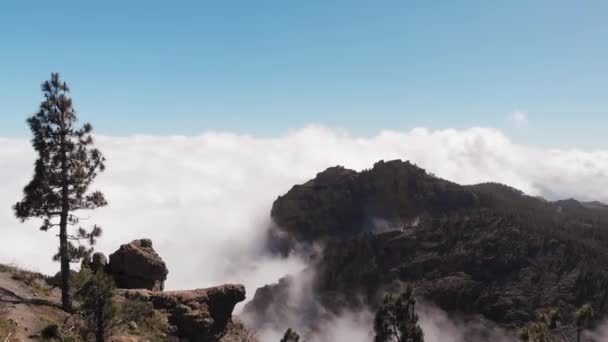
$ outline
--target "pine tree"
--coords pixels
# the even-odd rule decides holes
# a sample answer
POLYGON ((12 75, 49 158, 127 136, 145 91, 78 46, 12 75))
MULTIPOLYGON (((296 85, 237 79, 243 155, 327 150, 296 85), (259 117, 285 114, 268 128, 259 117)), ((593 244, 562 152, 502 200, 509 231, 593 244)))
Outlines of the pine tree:
POLYGON ((89 331, 95 335, 95 342, 104 342, 112 332, 116 326, 121 323, 118 317, 118 310, 113 300, 114 291, 115 287, 114 282, 110 275, 101 270, 94 272, 85 267, 81 271, 79 275, 83 284, 76 294, 81 303, 79 310, 80 315, 83 317, 89 331))
POLYGON ((577 338, 577 342, 581 342, 581 334, 584 329, 589 323, 593 315, 593 310, 590 304, 585 304, 575 312, 575 319, 577 338))
POLYGON ((395 299, 391 294, 387 294, 382 305, 377 312, 374 320, 375 342, 390 342, 394 341, 401 342, 424 342, 424 335, 422 330, 418 323, 418 316, 415 310, 415 306, 416 302, 413 295, 413 288, 407 287, 405 291, 395 299))
POLYGON ((300 336, 295 331, 290 328, 288 328, 280 342, 299 342, 300 340, 300 336))
POLYGON ((80 219, 75 213, 82 210, 91 210, 108 204, 100 191, 88 192, 89 187, 99 172, 104 171, 104 158, 100 151, 93 147, 92 126, 86 123, 79 128, 75 127, 77 119, 69 93, 68 85, 61 80, 58 73, 51 73, 51 79, 41 85, 45 97, 38 112, 27 120, 33 136, 32 144, 38 155, 35 165, 33 178, 24 189, 24 198, 14 206, 15 215, 22 221, 32 218, 42 218, 43 222, 40 228, 43 232, 59 227, 59 251, 55 258, 60 261, 61 271, 62 307, 67 311, 72 311, 72 301, 70 291, 70 262, 76 262, 90 251, 80 242, 85 241, 92 245, 101 234, 101 228, 95 225, 90 231, 78 226, 80 219), (68 226, 75 228, 74 232, 68 231, 68 226))
POLYGON ((589 304, 585 304, 574 313, 574 324, 567 324, 564 326, 560 318, 559 311, 554 308, 539 312, 535 320, 529 323, 520 331, 519 338, 521 342, 558 342, 570 342, 566 329, 568 325, 574 325, 576 328, 576 341, 580 342, 582 332, 592 318, 593 312, 592 308, 589 304))

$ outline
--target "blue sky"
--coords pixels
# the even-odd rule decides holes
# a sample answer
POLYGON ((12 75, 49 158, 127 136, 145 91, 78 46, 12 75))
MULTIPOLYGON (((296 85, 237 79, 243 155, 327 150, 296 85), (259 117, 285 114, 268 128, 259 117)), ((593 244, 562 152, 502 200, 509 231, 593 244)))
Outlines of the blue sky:
POLYGON ((419 126, 434 128, 459 128, 482 126, 499 128, 518 142, 560 147, 607 148, 608 120, 608 2, 602 1, 441 1, 326 1, 106 1, 102 2, 62 1, 3 1, 0 5, 0 136, 18 137, 30 135, 23 121, 36 110, 41 98, 39 84, 53 71, 59 71, 72 86, 75 105, 83 120, 91 121, 99 133, 114 135, 144 134, 191 135, 211 130, 237 132, 263 136, 280 135, 308 124, 320 124, 347 130, 356 135, 372 135, 383 129, 405 130, 419 126), (517 125, 506 118, 515 110, 527 112, 528 125, 517 125))

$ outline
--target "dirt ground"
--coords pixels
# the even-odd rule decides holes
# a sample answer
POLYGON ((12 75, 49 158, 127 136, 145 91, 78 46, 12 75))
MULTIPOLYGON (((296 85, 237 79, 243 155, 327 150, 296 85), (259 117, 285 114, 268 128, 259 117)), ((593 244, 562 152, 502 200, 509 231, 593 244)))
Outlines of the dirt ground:
POLYGON ((0 342, 32 341, 36 339, 44 327, 52 323, 61 323, 69 316, 59 308, 60 294, 58 289, 53 289, 37 274, 24 271, 11 267, 4 266, 0 270, 0 342))

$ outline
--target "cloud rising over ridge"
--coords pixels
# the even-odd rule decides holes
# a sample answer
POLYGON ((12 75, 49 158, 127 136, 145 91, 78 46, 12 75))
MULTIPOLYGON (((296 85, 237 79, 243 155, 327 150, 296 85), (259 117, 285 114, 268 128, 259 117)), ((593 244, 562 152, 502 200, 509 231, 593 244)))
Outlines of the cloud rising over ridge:
MULTIPOLYGON (((279 137, 261 138, 245 135, 211 132, 191 137, 167 136, 98 137, 97 144, 107 158, 107 171, 100 176, 94 187, 105 193, 111 205, 92 213, 90 221, 101 224, 106 229, 97 249, 107 254, 117 249, 120 244, 141 237, 150 237, 170 270, 167 285, 169 289, 203 287, 228 282, 244 282, 251 297, 256 286, 276 281, 280 277, 303 266, 298 260, 277 260, 264 255, 259 243, 265 228, 270 224, 269 213, 272 201, 296 183, 302 183, 329 166, 340 165, 357 170, 371 167, 377 160, 408 159, 440 177, 464 184, 491 181, 505 183, 531 194, 553 199, 575 197, 579 199, 608 201, 608 151, 558 150, 519 145, 495 129, 483 128, 432 130, 420 128, 406 132, 384 131, 372 137, 361 138, 327 128, 311 126, 279 137)), ((21 189, 30 179, 35 155, 26 139, 0 139, 0 234, 2 243, 0 262, 11 262, 52 274, 60 267, 49 260, 56 249, 56 236, 37 231, 37 221, 20 224, 12 215, 11 205, 21 197, 21 189)))

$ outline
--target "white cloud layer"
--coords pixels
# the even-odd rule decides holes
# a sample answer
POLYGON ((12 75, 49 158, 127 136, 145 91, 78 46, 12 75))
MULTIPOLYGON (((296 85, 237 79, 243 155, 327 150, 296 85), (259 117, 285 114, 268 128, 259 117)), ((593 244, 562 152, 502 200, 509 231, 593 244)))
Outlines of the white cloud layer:
MULTIPOLYGON (((95 187, 105 192, 110 205, 91 214, 90 222, 100 223, 106 229, 97 249, 107 254, 117 249, 120 244, 141 237, 150 237, 171 271, 166 285, 169 289, 203 287, 228 282, 243 282, 251 295, 258 286, 276 281, 280 277, 303 266, 298 260, 276 260, 262 255, 259 241, 269 222, 269 212, 273 200, 296 183, 304 182, 326 167, 338 164, 358 170, 369 167, 378 160, 408 159, 440 177, 466 184, 489 181, 502 182, 521 189, 529 194, 545 196, 552 199, 574 197, 585 200, 608 200, 608 151, 553 150, 515 144, 498 130, 482 128, 434 131, 420 128, 407 132, 384 131, 372 137, 363 138, 321 127, 309 127, 275 138, 263 138, 227 133, 207 133, 194 137, 158 137, 152 136, 98 137, 98 145, 108 158, 107 171, 99 177, 95 187)), ((47 273, 55 273, 59 266, 50 260, 57 248, 55 234, 38 232, 38 222, 20 223, 13 217, 11 205, 21 198, 21 189, 30 179, 35 155, 27 140, 0 139, 0 263, 12 262, 47 273)))

